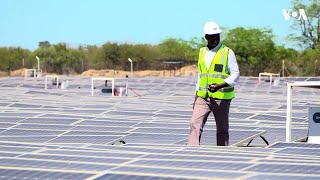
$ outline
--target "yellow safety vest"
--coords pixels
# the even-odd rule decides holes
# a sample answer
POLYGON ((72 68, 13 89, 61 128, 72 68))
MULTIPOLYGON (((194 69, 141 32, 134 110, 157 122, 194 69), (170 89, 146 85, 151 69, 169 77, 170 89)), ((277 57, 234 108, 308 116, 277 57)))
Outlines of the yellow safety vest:
POLYGON ((209 97, 213 98, 222 99, 233 99, 235 96, 234 89, 235 88, 230 86, 219 89, 218 91, 213 93, 208 90, 208 85, 215 83, 219 84, 224 82, 224 79, 228 78, 230 75, 227 71, 227 65, 229 48, 223 45, 221 45, 219 49, 215 55, 211 64, 208 70, 206 66, 205 59, 206 47, 201 48, 199 54, 198 67, 198 71, 200 74, 199 88, 197 94, 199 96, 203 98, 209 97))

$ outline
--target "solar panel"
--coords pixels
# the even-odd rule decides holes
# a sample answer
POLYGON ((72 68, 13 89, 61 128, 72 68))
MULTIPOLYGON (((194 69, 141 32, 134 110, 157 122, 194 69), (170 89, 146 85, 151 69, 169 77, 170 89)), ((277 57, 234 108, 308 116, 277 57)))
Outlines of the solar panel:
POLYGON ((85 179, 90 177, 94 174, 80 173, 58 172, 54 171, 56 172, 33 170, 19 170, 7 169, 1 168, 0 171, 0 177, 4 179, 72 179, 76 180, 81 179, 85 179))
POLYGON ((286 175, 288 176, 282 175, 272 175, 268 174, 270 175, 257 175, 247 178, 249 180, 267 180, 272 179, 285 180, 289 179, 300 180, 306 180, 304 179, 313 180, 318 180, 320 177, 320 176, 316 176, 304 175, 303 176, 297 175, 286 175))
POLYGON ((171 129, 167 128, 137 128, 133 130, 130 132, 141 133, 161 133, 178 134, 185 134, 187 137, 187 135, 189 131, 189 129, 180 129, 174 128, 176 129, 170 128, 171 129))
POLYGON ((1 113, 0 112, 0 116, 1 122, 5 123, 3 122, 15 123, 23 120, 24 119, 26 118, 20 117, 1 117, 1 113))
POLYGON ((106 144, 111 142, 117 139, 123 137, 121 136, 117 136, 113 135, 109 136, 92 136, 76 135, 78 136, 72 135, 74 136, 63 136, 57 137, 47 142, 50 143, 79 143, 96 144, 106 144))
POLYGON ((90 145, 92 146, 88 146, 88 148, 92 148, 102 150, 118 150, 132 152, 138 152, 155 153, 161 153, 159 154, 166 153, 172 153, 176 151, 177 150, 171 150, 155 148, 139 147, 132 147, 128 148, 128 146, 108 146, 94 145, 90 145))
POLYGON ((173 168, 171 169, 155 168, 137 167, 128 166, 124 166, 115 169, 110 172, 116 171, 115 172, 127 173, 131 172, 138 173, 151 174, 156 175, 165 174, 168 176, 175 177, 179 177, 198 178, 212 178, 210 179, 219 178, 239 178, 244 175, 246 174, 244 173, 234 172, 230 172, 212 171, 200 170, 198 171, 190 169, 185 170, 175 169, 173 168))
POLYGON ((220 156, 222 157, 216 156, 204 156, 200 154, 202 153, 197 153, 200 155, 189 155, 171 154, 150 154, 143 157, 143 158, 150 159, 158 159, 177 160, 198 160, 217 161, 223 161, 240 162, 248 162, 252 160, 252 158, 242 157, 226 157, 220 156))
POLYGON ((292 174, 304 174, 319 175, 320 171, 320 165, 306 165, 288 164, 257 164, 257 165, 250 167, 247 169, 248 171, 263 172, 273 173, 292 174))
POLYGON ((268 156, 261 154, 254 153, 256 154, 251 153, 243 154, 242 152, 239 154, 233 152, 213 151, 199 151, 201 152, 195 151, 178 151, 173 153, 173 154, 186 155, 195 155, 210 156, 227 157, 242 157, 244 156, 248 158, 265 158, 268 156))
POLYGON ((0 164, 2 166, 22 167, 44 168, 53 169, 75 170, 84 170, 82 171, 89 170, 106 170, 111 168, 114 166, 102 165, 97 165, 93 164, 87 165, 89 164, 84 164, 69 162, 56 162, 37 160, 15 159, 3 158, 2 158, 0 164))
POLYGON ((129 159, 125 159, 110 157, 82 157, 76 156, 78 157, 70 156, 64 156, 50 155, 46 155, 36 154, 38 155, 32 154, 28 154, 20 156, 22 158, 32 159, 43 160, 59 160, 73 162, 85 162, 100 163, 104 163, 121 164, 129 161, 129 159))
POLYGON ((90 157, 110 157, 127 158, 135 158, 140 157, 144 155, 144 153, 132 153, 124 152, 126 153, 117 152, 113 152, 93 150, 90 151, 86 150, 48 150, 41 152, 45 154, 63 155, 67 155, 80 156, 85 157, 83 156, 90 157))
POLYGON ((177 134, 165 135, 154 134, 142 133, 143 134, 137 133, 133 133, 129 135, 122 138, 126 143, 134 143, 155 144, 173 144, 186 138, 186 136, 184 135, 175 135, 177 134))
POLYGON ((39 108, 43 106, 39 105, 25 104, 16 103, 11 105, 8 107, 22 108, 39 108))
POLYGON ((320 153, 319 148, 298 148, 294 147, 296 148, 286 147, 288 148, 285 148, 281 150, 277 151, 277 153, 289 154, 296 155, 303 155, 320 156, 320 153))
POLYGON ((39 143, 44 143, 49 140, 54 138, 57 136, 32 136, 26 137, 22 136, 18 137, 9 137, 11 136, 5 137, 7 136, 1 137, 0 135, 0 141, 15 142, 22 142, 39 143))
POLYGON ((183 180, 184 178, 167 177, 151 176, 135 175, 113 174, 109 174, 109 173, 95 179, 98 180, 112 179, 123 180, 128 180, 126 179, 135 180, 141 180, 145 179, 152 180, 183 180))
POLYGON ((117 126, 117 127, 112 126, 108 127, 107 126, 103 127, 97 126, 89 126, 85 125, 87 126, 77 126, 72 129, 74 131, 82 131, 97 132, 101 131, 116 132, 127 132, 131 130, 132 130, 132 128, 126 127, 121 127, 117 126))
POLYGON ((288 143, 282 142, 278 142, 274 144, 268 147, 271 148, 279 148, 292 147, 307 148, 315 148, 320 149, 320 144, 304 143, 288 143))
POLYGON ((26 117, 32 117, 40 115, 39 113, 27 113, 17 112, 19 113, 15 112, 0 112, 0 118, 1 116, 8 117, 19 117, 17 118, 26 117))
MULTIPOLYGON (((21 155, 22 154, 16 153, 6 153, 0 152, 0 159, 3 157, 16 157, 21 155)), ((1 148, 1 150, 2 150, 2 149, 1 148)))
POLYGON ((19 124, 14 127, 14 129, 27 129, 29 130, 34 129, 45 130, 43 129, 48 130, 67 130, 76 126, 66 125, 58 125, 48 124, 50 125, 46 124, 19 124))
POLYGON ((114 132, 110 132, 106 131, 102 132, 82 131, 71 131, 66 133, 63 135, 68 136, 73 136, 77 135, 82 136, 80 135, 85 135, 96 136, 94 135, 103 136, 125 136, 129 134, 129 133, 114 132))
POLYGON ((44 135, 58 135, 62 133, 64 133, 64 131, 56 131, 50 130, 52 131, 40 130, 32 130, 16 129, 10 129, 6 131, 0 133, 0 137, 7 136, 27 136, 44 135))
MULTIPOLYGON (((216 147, 215 121, 211 114, 203 132, 201 146, 185 146, 187 140, 190 123, 196 78, 185 77, 165 78, 130 78, 130 87, 143 96, 139 96, 132 91, 128 92, 130 97, 118 97, 114 98, 97 93, 95 97, 90 96, 90 78, 73 77, 69 76, 71 85, 65 90, 52 89, 48 91, 43 90, 43 79, 26 81, 22 78, 0 78, 0 84, 11 87, 1 87, 0 120, 0 174, 0 178, 5 179, 39 178, 68 179, 85 179, 91 177, 123 179, 171 179, 175 178, 198 179, 230 178, 243 179, 249 179, 271 177, 277 179, 298 179, 305 177, 315 178, 319 177, 319 167, 320 161, 317 145, 305 143, 286 143, 280 142, 263 149, 267 144, 258 136, 262 135, 271 143, 285 140, 286 106, 286 84, 281 82, 278 86, 256 85, 257 78, 242 77, 236 87, 237 97, 231 102, 230 117, 230 143, 233 147, 216 147), (257 146, 244 148, 234 146, 244 146, 254 137, 250 146, 257 146), (27 82, 29 86, 23 86, 27 82), (122 139, 125 143, 119 143, 122 139)), ((320 106, 320 101, 314 97, 318 94, 318 89, 296 88, 295 93, 300 99, 293 99, 293 119, 292 140, 306 138, 308 129, 307 114, 307 108, 311 106, 320 106)))
POLYGON ((138 122, 122 121, 124 120, 117 121, 119 120, 113 119, 115 120, 88 120, 82 121, 76 124, 79 125, 86 125, 103 126, 115 126, 124 127, 128 127, 138 124, 138 122))
POLYGON ((40 148, 28 147, 21 147, 11 146, 13 145, 9 146, 6 146, 0 145, 0 148, 2 152, 13 152, 17 153, 24 152, 24 153, 28 152, 32 152, 37 150, 40 148))
POLYGON ((4 128, 8 128, 16 125, 17 124, 9 123, 0 123, 0 127, 1 129, 4 128))
POLYGON ((184 168, 200 169, 204 170, 207 169, 211 169, 211 167, 215 167, 216 170, 237 170, 237 171, 247 167, 253 165, 252 163, 243 163, 237 162, 239 163, 227 162, 214 162, 200 161, 194 160, 190 162, 191 161, 183 161, 165 160, 140 160, 130 163, 130 165, 141 165, 151 167, 165 167, 184 168))

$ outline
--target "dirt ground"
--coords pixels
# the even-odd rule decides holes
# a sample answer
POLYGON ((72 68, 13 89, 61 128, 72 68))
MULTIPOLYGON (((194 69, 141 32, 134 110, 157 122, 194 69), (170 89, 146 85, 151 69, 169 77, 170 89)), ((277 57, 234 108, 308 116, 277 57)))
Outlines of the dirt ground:
MULTIPOLYGON (((194 64, 190 66, 186 66, 180 69, 174 70, 169 70, 163 71, 165 70, 155 71, 151 70, 139 71, 134 71, 133 74, 134 77, 162 77, 183 76, 196 76, 197 72, 197 68, 194 64)), ((83 76, 90 76, 95 77, 99 76, 110 77, 124 77, 127 75, 131 76, 130 75, 130 71, 124 71, 112 70, 108 69, 100 70, 89 69, 81 74, 83 76)), ((27 69, 21 69, 13 71, 10 72, 10 76, 24 76, 25 74, 25 70, 27 69)), ((8 76, 8 72, 1 72, 0 70, 0 75, 1 77, 8 76)), ((43 74, 47 74, 49 73, 45 73, 43 74)), ((78 75, 80 74, 76 74, 74 75, 78 75)))

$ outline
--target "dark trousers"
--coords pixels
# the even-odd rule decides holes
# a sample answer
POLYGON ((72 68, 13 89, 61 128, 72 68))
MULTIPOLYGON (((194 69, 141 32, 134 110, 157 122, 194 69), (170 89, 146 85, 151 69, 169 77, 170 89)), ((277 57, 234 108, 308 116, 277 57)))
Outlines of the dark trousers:
POLYGON ((224 100, 209 98, 204 99, 200 97, 198 97, 195 102, 195 104, 190 125, 190 128, 188 140, 188 145, 200 145, 201 135, 205 124, 210 113, 212 111, 215 118, 216 124, 216 130, 217 146, 229 146, 229 112, 231 100, 224 100))

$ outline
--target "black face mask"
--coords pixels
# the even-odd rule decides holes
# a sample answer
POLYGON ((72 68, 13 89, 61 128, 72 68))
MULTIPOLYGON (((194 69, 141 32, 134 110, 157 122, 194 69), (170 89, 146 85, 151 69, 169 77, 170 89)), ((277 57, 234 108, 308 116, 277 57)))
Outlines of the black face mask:
POLYGON ((215 34, 209 35, 207 34, 206 33, 205 38, 207 41, 208 42, 207 46, 210 50, 214 48, 219 44, 220 40, 220 34, 215 34))

